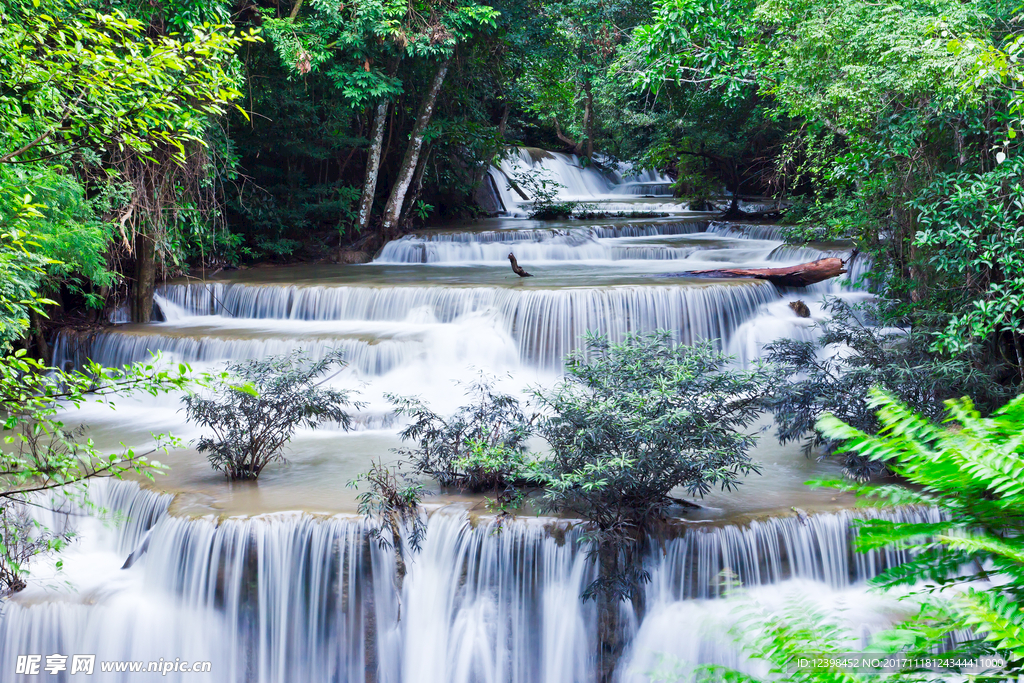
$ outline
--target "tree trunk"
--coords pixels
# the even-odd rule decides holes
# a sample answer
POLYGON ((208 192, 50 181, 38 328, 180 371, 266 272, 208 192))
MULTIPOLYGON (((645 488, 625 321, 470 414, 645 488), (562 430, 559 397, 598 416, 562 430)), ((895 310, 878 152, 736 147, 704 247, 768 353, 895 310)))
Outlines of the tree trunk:
POLYGON ((564 134, 556 117, 552 116, 552 120, 554 124, 557 138, 565 144, 570 146, 575 149, 577 145, 576 141, 564 134))
POLYGON ((399 173, 385 208, 383 224, 383 232, 386 237, 393 236, 397 231, 405 198, 413 179, 423 145, 425 131, 431 119, 436 100, 449 68, 450 58, 446 58, 439 66, 421 105, 399 173))
POLYGON ((504 142, 510 110, 510 105, 506 102, 504 106, 501 118, 498 127, 498 137, 504 142))
POLYGON ((370 145, 366 164, 364 184, 359 205, 357 231, 361 233, 365 231, 369 224, 380 170, 380 163, 389 104, 388 99, 382 99, 374 109, 374 113, 370 137, 370 145))
POLYGON ((423 179, 432 149, 429 144, 419 162, 412 182, 411 193, 403 209, 400 221, 400 225, 404 227, 411 225, 412 215, 421 192, 423 179))
MULTIPOLYGON (((620 599, 601 590, 597 598, 598 604, 598 683, 612 683, 615 669, 624 648, 620 618, 620 599)), ((598 551, 599 557, 599 571, 602 578, 609 578, 619 574, 618 548, 612 544, 602 544, 598 551)))
POLYGON ((583 154, 589 159, 593 157, 593 102, 592 89, 589 83, 584 86, 584 90, 586 94, 583 127, 584 134, 585 138, 580 140, 573 151, 578 155, 583 154))
POLYGON ((136 263, 134 287, 130 298, 131 320, 137 323, 147 323, 151 321, 155 290, 156 268, 156 247, 155 240, 141 230, 136 233, 135 244, 135 251, 136 263))
POLYGON ((832 278, 847 272, 841 259, 832 257, 793 266, 780 268, 754 269, 724 269, 691 271, 679 274, 715 278, 749 278, 767 280, 778 286, 795 287, 803 287, 832 278))

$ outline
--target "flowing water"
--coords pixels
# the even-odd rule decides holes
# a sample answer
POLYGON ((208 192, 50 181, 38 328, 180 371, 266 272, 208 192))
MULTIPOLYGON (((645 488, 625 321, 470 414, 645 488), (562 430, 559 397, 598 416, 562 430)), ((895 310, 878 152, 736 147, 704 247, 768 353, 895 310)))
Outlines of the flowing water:
MULTIPOLYGON (((382 681, 430 683, 595 681, 595 608, 578 597, 595 572, 571 523, 525 518, 498 531, 493 524, 450 509, 431 514, 422 550, 413 556, 401 593, 396 593, 393 556, 367 540, 365 522, 353 516, 316 517, 292 512, 224 519, 190 519, 165 512, 170 499, 127 482, 100 482, 93 495, 111 508, 129 508, 135 523, 112 529, 87 516, 80 525, 80 541, 65 554, 65 574, 76 579, 76 590, 58 590, 56 573, 38 570, 33 587, 5 606, 0 637, 0 661, 10 663, 21 653, 98 654, 99 661, 211 661, 211 674, 170 674, 170 680, 245 681, 382 681), (121 568, 124 556, 144 538, 146 552, 128 568, 121 568)), ((904 559, 897 551, 854 554, 849 512, 757 520, 743 526, 688 527, 660 541, 644 561, 653 578, 645 589, 643 618, 626 602, 621 607, 631 643, 616 674, 621 681, 645 681, 666 661, 714 662, 757 670, 738 654, 726 631, 735 619, 721 594, 727 585, 744 585, 752 598, 771 608, 796 597, 826 609, 849 608, 855 645, 907 608, 864 591, 863 581, 904 559)), ((886 516, 911 521, 937 521, 929 510, 904 509, 886 516)), ((142 675, 106 673, 99 680, 137 681, 142 675)))
MULTIPOLYGON (((579 595, 595 573, 573 521, 523 516, 498 531, 480 499, 433 493, 424 548, 413 556, 401 593, 396 592, 393 555, 369 540, 346 482, 400 443, 386 394, 419 395, 442 413, 463 403, 463 385, 484 372, 510 392, 557 381, 564 357, 589 329, 619 340, 626 333, 668 329, 683 343, 712 339, 744 365, 756 361, 765 343, 781 337, 811 338, 823 296, 865 297, 846 281, 828 283, 803 291, 780 291, 768 282, 699 280, 679 273, 703 268, 784 266, 843 249, 787 248, 775 227, 717 223, 672 203, 672 217, 545 223, 507 217, 422 231, 387 244, 371 264, 258 268, 162 285, 156 298, 162 322, 111 327, 89 335, 64 334, 55 342, 55 363, 74 367, 89 358, 112 367, 162 354, 162 362, 187 362, 199 370, 300 349, 314 357, 342 348, 350 364, 330 382, 356 391, 367 406, 356 413, 350 433, 331 426, 295 435, 285 464, 270 465, 257 483, 227 484, 196 451, 183 447, 160 458, 171 469, 154 484, 96 481, 91 498, 130 521, 115 526, 93 509, 48 521, 75 525, 79 537, 63 556, 64 568, 39 563, 28 589, 5 604, 0 622, 0 681, 33 679, 12 674, 20 654, 97 654, 97 661, 211 661, 211 674, 168 673, 169 680, 448 683, 593 682, 596 678, 596 613, 579 595), (510 251, 534 277, 518 279, 508 268, 510 251), (800 297, 811 307, 811 319, 799 318, 787 304, 800 297)), ((716 662, 748 668, 725 633, 734 619, 721 595, 726 575, 776 607, 785 595, 802 595, 824 606, 857 604, 865 629, 880 628, 901 609, 865 592, 864 580, 902 559, 897 553, 854 554, 849 497, 805 488, 803 481, 836 468, 801 456, 796 446, 780 447, 766 431, 754 455, 766 472, 748 477, 737 492, 712 494, 667 537, 654 540, 645 564, 652 576, 639 614, 629 602, 621 606, 629 646, 615 673, 621 682, 646 681, 667 661, 716 662), (795 504, 813 513, 791 516, 795 504)), ((184 422, 177 396, 123 399, 115 412, 95 405, 77 414, 99 444, 145 447, 153 433, 169 431, 187 441, 201 433, 184 422)), ((614 179, 553 155, 529 163, 548 163, 611 207, 630 194, 662 195, 663 179, 648 174, 614 179)), ((96 673, 97 680, 134 681, 156 674, 96 673)), ((883 514, 928 520, 927 510, 901 510, 883 514)), ((78 680, 64 672, 37 680, 78 680)))

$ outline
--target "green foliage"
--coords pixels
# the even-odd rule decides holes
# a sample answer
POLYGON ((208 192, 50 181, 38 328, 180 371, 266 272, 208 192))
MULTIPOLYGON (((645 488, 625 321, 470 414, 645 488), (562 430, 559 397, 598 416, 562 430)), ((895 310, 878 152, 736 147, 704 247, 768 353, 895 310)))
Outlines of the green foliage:
POLYGON ((105 14, 61 0, 52 0, 39 8, 21 2, 6 3, 0 13, 0 120, 2 127, 1 163, 66 154, 79 148, 131 150, 144 155, 163 145, 184 155, 187 142, 201 143, 210 116, 224 115, 227 104, 241 95, 231 61, 239 45, 253 36, 237 34, 230 26, 210 25, 194 28, 189 35, 150 37, 145 24, 118 11, 105 14))
POLYGON ((601 578, 589 588, 587 594, 630 595, 643 577, 630 572, 635 565, 630 559, 652 525, 663 517, 667 507, 676 502, 669 494, 676 486, 702 496, 716 486, 728 489, 738 485, 740 476, 758 470, 747 455, 756 438, 744 431, 758 415, 769 377, 761 370, 746 371, 729 368, 729 358, 716 351, 710 343, 674 345, 667 331, 643 335, 629 335, 619 344, 595 335, 586 336, 586 351, 573 352, 566 361, 566 378, 549 391, 536 390, 533 396, 547 417, 538 424, 538 432, 551 446, 551 455, 541 466, 545 505, 552 510, 584 518, 590 526, 587 536, 604 556, 601 578))
POLYGON ((337 423, 341 429, 349 430, 352 417, 343 410, 348 404, 358 409, 362 404, 350 401, 351 392, 325 388, 323 375, 332 369, 338 373, 345 364, 339 353, 330 354, 312 363, 299 352, 291 355, 228 364, 227 372, 208 383, 212 396, 190 393, 182 398, 187 419, 212 430, 214 437, 204 436, 198 440, 197 451, 208 454, 211 465, 232 480, 255 480, 269 463, 284 460, 283 449, 298 428, 315 429, 325 422, 337 423))
POLYGON ((100 217, 125 199, 120 187, 112 184, 98 187, 91 198, 81 182, 52 165, 35 164, 11 166, 0 165, 0 224, 32 234, 30 252, 44 263, 44 277, 34 286, 43 293, 58 292, 62 285, 72 292, 86 294, 88 303, 100 306, 101 301, 88 297, 93 287, 111 286, 117 277, 107 267, 106 250, 114 235, 115 227, 100 217), (25 194, 31 198, 26 205, 25 194), (32 210, 25 214, 27 206, 32 210))
MULTIPOLYGON (((857 309, 840 299, 832 298, 825 305, 830 316, 817 324, 821 332, 816 342, 785 339, 770 344, 766 349, 766 361, 776 366, 783 375, 766 402, 774 416, 778 440, 783 443, 806 439, 805 453, 820 447, 823 457, 833 455, 839 446, 838 442, 815 430, 815 424, 824 414, 830 414, 864 431, 876 431, 880 426, 867 400, 870 387, 882 387, 929 418, 940 418, 942 400, 966 394, 977 396, 991 409, 1008 399, 1006 390, 992 379, 991 373, 980 367, 976 356, 965 354, 952 358, 938 358, 929 352, 933 337, 912 325, 879 327, 879 306, 868 306, 857 309)), ((846 453, 845 472, 858 479, 866 479, 885 470, 883 462, 846 453)))
POLYGON ((474 400, 449 417, 441 417, 416 398, 388 397, 396 406, 396 413, 414 420, 400 435, 417 447, 398 451, 417 473, 431 476, 443 486, 496 494, 490 505, 504 518, 521 505, 530 489, 544 489, 537 501, 548 510, 587 520, 586 537, 602 560, 601 578, 588 588, 586 595, 630 596, 647 577, 631 559, 648 532, 672 504, 692 505, 669 496, 676 486, 702 496, 714 486, 735 487, 741 475, 757 470, 747 454, 755 439, 744 432, 760 412, 770 376, 764 370, 744 371, 730 368, 729 359, 708 344, 674 346, 668 331, 645 335, 630 335, 619 344, 595 335, 586 336, 586 351, 575 352, 567 358, 567 377, 551 389, 531 392, 540 412, 528 418, 519 399, 496 391, 486 377, 470 385, 466 394, 474 400), (534 433, 546 439, 550 453, 529 453, 527 441, 534 433))
POLYGON ((635 87, 659 92, 664 85, 686 83, 703 86, 709 89, 723 89, 729 99, 737 98, 750 91, 754 82, 751 65, 742 44, 745 35, 751 31, 749 19, 755 5, 747 0, 722 0, 710 3, 693 0, 656 0, 649 23, 638 27, 633 31, 630 44, 616 65, 615 70, 627 76, 635 87))
POLYGON ((397 452, 411 462, 416 473, 429 475, 443 486, 474 492, 494 491, 500 498, 507 490, 510 496, 517 483, 529 478, 532 465, 527 453, 527 442, 533 431, 533 418, 526 415, 520 402, 516 397, 496 391, 493 378, 482 376, 466 388, 466 394, 472 401, 447 417, 436 414, 418 398, 388 395, 397 415, 411 418, 413 422, 400 433, 402 440, 416 442, 416 449, 401 449, 397 452))
MULTIPOLYGON (((977 680, 1016 680, 1024 668, 1024 447, 1024 396, 1018 397, 986 419, 980 416, 968 398, 948 400, 945 424, 936 424, 884 391, 876 389, 870 393, 869 406, 878 410, 879 434, 868 434, 829 414, 818 425, 826 437, 843 443, 843 448, 885 465, 905 483, 876 486, 840 481, 814 483, 858 493, 867 503, 935 506, 942 514, 938 523, 907 523, 872 517, 858 524, 857 545, 860 552, 889 547, 908 551, 909 561, 886 570, 872 581, 879 590, 890 592, 913 609, 910 617, 873 636, 865 651, 897 654, 911 660, 974 660, 986 654, 1006 663, 979 675, 977 680)), ((789 600, 780 612, 769 612, 740 590, 728 598, 737 622, 729 633, 746 656, 767 666, 767 677, 754 676, 719 666, 697 666, 678 661, 659 673, 659 680, 820 683, 853 683, 877 679, 878 672, 853 671, 837 666, 797 667, 797 660, 811 656, 822 659, 859 651, 860 636, 808 600, 789 600)), ((945 681, 959 675, 955 666, 942 673, 909 667, 885 673, 889 681, 945 681)))
POLYGON ((404 539, 413 551, 419 550, 426 532, 426 526, 420 514, 420 500, 423 494, 423 486, 401 471, 401 461, 390 468, 379 460, 371 462, 371 468, 348 483, 349 488, 357 488, 364 480, 370 488, 358 496, 358 512, 376 522, 370 532, 381 548, 393 548, 400 560, 400 539, 404 539))
POLYGON ((659 0, 649 21, 635 30, 614 67, 629 88, 618 96, 645 115, 633 117, 654 128, 641 134, 635 154, 678 169, 681 189, 704 197, 703 177, 801 195, 789 217, 802 225, 789 233, 792 239, 855 239, 860 249, 874 254, 884 294, 903 303, 898 319, 910 317, 923 332, 941 332, 934 352, 957 355, 978 343, 990 368, 1002 363, 1020 376, 1018 233, 1020 223, 1021 61, 1024 39, 1019 30, 1019 7, 999 2, 963 3, 941 0, 906 3, 819 0, 697 3, 686 0, 659 0), (743 124, 718 125, 719 113, 743 124), (711 121, 693 123, 691 110, 711 121), (740 169, 724 168, 723 156, 740 169))
POLYGON ((957 616, 944 625, 948 633, 967 623, 982 640, 967 645, 1019 662, 1024 658, 1024 615, 1019 607, 1024 596, 1024 396, 1018 397, 986 418, 981 417, 969 399, 947 400, 946 426, 936 425, 886 393, 875 389, 871 395, 871 406, 877 409, 882 431, 872 436, 830 416, 823 417, 819 427, 828 438, 844 441, 843 448, 884 464, 913 487, 891 486, 868 487, 847 484, 840 486, 879 501, 937 506, 943 513, 943 521, 932 524, 899 523, 881 519, 868 520, 859 527, 858 546, 865 549, 894 546, 914 551, 911 559, 905 564, 882 573, 873 583, 884 588, 925 583, 918 591, 932 593, 931 598, 957 616), (935 593, 934 588, 967 587, 965 592, 935 593))
POLYGON ((515 172, 509 180, 508 189, 512 189, 514 183, 531 197, 528 217, 539 220, 551 220, 569 218, 578 213, 592 210, 592 206, 576 201, 558 201, 558 194, 566 187, 553 179, 548 171, 542 168, 527 170, 515 172))
POLYGON ((30 250, 38 245, 24 232, 29 222, 42 217, 40 206, 31 202, 31 196, 12 197, 8 194, 0 194, 0 199, 3 203, 3 230, 0 234, 0 351, 10 350, 10 344, 21 337, 29 325, 29 310, 39 313, 46 300, 38 296, 37 290, 46 273, 46 268, 53 264, 48 260, 30 250))
POLYGON ((58 531, 40 528, 24 515, 24 505, 35 503, 36 495, 55 490, 66 496, 75 495, 83 504, 88 502, 84 488, 76 494, 73 487, 92 478, 110 476, 120 478, 129 471, 149 477, 161 469, 160 463, 147 459, 150 454, 176 442, 166 435, 155 435, 157 447, 141 454, 126 446, 120 453, 103 453, 89 438, 83 439, 84 430, 66 425, 64 416, 68 410, 90 402, 101 402, 114 408, 114 397, 141 392, 153 395, 187 387, 191 383, 189 366, 181 365, 172 370, 162 370, 151 364, 137 364, 118 369, 105 368, 91 362, 83 371, 67 372, 49 367, 20 351, 0 357, 0 414, 5 415, 2 430, 5 447, 0 452, 0 587, 6 593, 23 589, 27 562, 38 553, 60 548, 65 537, 58 531))
POLYGON ((1005 160, 986 173, 970 175, 955 173, 941 175, 910 204, 919 211, 919 228, 914 245, 928 249, 932 265, 938 273, 947 275, 949 284, 960 283, 958 307, 967 311, 952 318, 939 340, 939 348, 954 352, 961 351, 970 344, 1002 336, 1010 337, 1014 355, 1011 360, 1024 379, 1024 358, 1019 331, 1024 328, 1024 216, 1024 157, 1017 156, 1005 160))

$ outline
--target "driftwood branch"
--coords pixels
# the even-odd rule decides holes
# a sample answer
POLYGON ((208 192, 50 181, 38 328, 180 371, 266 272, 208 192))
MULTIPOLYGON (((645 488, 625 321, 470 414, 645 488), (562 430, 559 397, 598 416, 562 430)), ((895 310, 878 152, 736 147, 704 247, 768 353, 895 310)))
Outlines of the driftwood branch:
POLYGON ((512 270, 514 273, 520 277, 532 277, 532 274, 526 272, 523 268, 519 266, 515 257, 511 252, 508 256, 510 261, 512 270))
POLYGON ((847 272, 841 259, 832 257, 793 266, 780 268, 746 269, 740 268, 691 271, 679 275, 712 278, 747 278, 767 280, 778 286, 791 287, 802 287, 817 283, 843 274, 847 272))

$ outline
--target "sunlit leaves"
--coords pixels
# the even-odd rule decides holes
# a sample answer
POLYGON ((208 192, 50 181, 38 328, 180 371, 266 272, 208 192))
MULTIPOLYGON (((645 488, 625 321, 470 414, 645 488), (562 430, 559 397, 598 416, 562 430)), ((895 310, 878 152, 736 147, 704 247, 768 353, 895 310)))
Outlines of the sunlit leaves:
POLYGON ((228 105, 241 95, 231 59, 241 42, 254 39, 253 34, 236 34, 231 26, 198 25, 187 35, 151 37, 145 24, 116 11, 109 15, 54 0, 47 3, 49 13, 34 12, 17 3, 0 10, 0 64, 0 118, 3 128, 0 161, 9 162, 63 154, 81 147, 128 149, 144 155, 162 144, 183 151, 186 142, 201 142, 208 116, 225 114, 228 105))
MULTIPOLYGON (((926 580, 933 586, 974 584, 965 594, 944 593, 931 598, 944 608, 956 612, 997 651, 1019 660, 1024 653, 1024 616, 1019 607, 1024 594, 1024 395, 1015 399, 988 418, 981 417, 969 399, 947 401, 948 417, 945 425, 934 424, 882 391, 874 390, 870 401, 883 428, 877 435, 867 434, 828 415, 818 424, 827 437, 845 442, 842 447, 883 463, 917 490, 924 500, 942 510, 944 520, 939 524, 919 525, 875 519, 859 526, 858 541, 861 548, 899 547, 916 551, 911 561, 883 572, 874 582, 881 586, 917 585, 926 580)), ((856 489, 863 496, 892 500, 892 487, 843 487, 856 489)), ((943 625, 946 634, 961 626, 955 618, 949 616, 943 625)))

